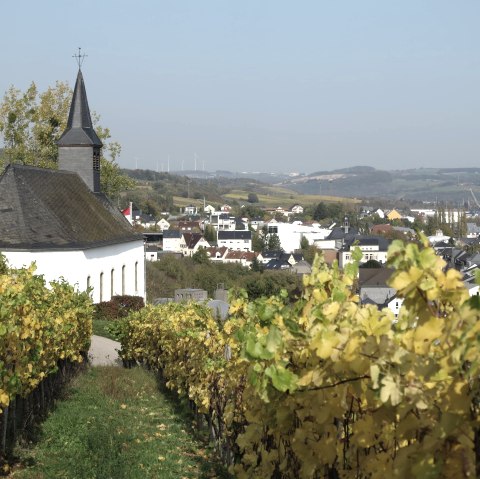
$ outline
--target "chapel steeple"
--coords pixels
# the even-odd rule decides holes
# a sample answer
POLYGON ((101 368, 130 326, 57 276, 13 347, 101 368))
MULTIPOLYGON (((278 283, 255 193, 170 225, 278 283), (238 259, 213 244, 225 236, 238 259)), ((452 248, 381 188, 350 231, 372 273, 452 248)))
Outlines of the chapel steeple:
POLYGON ((59 150, 59 169, 77 172, 93 192, 100 192, 100 159, 102 143, 94 130, 89 109, 84 81, 81 69, 81 63, 79 63, 79 67, 68 118, 67 126, 57 143, 59 150))

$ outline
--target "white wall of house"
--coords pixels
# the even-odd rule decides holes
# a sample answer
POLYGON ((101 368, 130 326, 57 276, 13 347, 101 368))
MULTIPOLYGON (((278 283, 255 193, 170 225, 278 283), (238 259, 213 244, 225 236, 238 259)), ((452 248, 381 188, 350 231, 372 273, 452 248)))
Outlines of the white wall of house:
POLYGON ((218 239, 217 244, 218 247, 226 247, 231 250, 236 251, 252 251, 252 243, 251 239, 218 239))
POLYGON ((216 212, 210 215, 210 224, 218 231, 234 231, 236 228, 236 221, 235 217, 229 216, 225 218, 221 217, 221 215, 225 215, 225 212, 216 212))
MULTIPOLYGON (((387 257, 387 251, 379 250, 378 244, 377 246, 367 245, 369 246, 358 246, 362 253, 362 258, 360 259, 360 263, 364 263, 370 260, 375 260, 383 264, 386 263, 387 257)), ((354 246, 351 250, 339 252, 339 267, 343 269, 346 264, 353 262, 352 258, 352 254, 355 247, 354 246)))
POLYGON ((100 247, 85 250, 67 251, 40 251, 36 252, 8 251, 2 252, 7 259, 10 266, 18 268, 29 266, 33 261, 37 265, 36 274, 43 275, 47 283, 62 277, 70 284, 74 285, 81 291, 85 291, 89 285, 92 289, 91 295, 94 302, 106 301, 110 300, 112 295, 134 295, 146 298, 145 285, 145 261, 143 240, 113 245, 100 247))
POLYGON ((322 228, 318 225, 304 225, 300 222, 287 223, 277 222, 269 222, 267 226, 268 228, 268 232, 277 234, 280 240, 282 249, 286 252, 293 252, 300 248, 300 243, 303 236, 308 240, 309 244, 313 244, 317 241, 326 238, 331 232, 331 230, 326 228, 322 228))
POLYGON ((332 239, 334 240, 324 239, 326 240, 314 240, 314 241, 313 245, 317 248, 323 250, 329 249, 333 250, 338 249, 337 240, 332 239))
POLYGON ((204 207, 204 212, 208 214, 211 214, 215 212, 215 208, 211 205, 210 204, 204 207))
POLYGON ((404 299, 399 297, 395 297, 388 303, 387 308, 389 309, 394 313, 395 317, 396 318, 397 318, 401 307, 404 301, 404 299))
POLYGON ((156 225, 161 231, 168 230, 170 226, 170 224, 166 219, 162 218, 156 223, 156 225))
POLYGON ((153 262, 158 261, 158 251, 145 251, 145 258, 147 261, 151 261, 153 262))
POLYGON ((195 245, 193 248, 189 249, 185 243, 185 247, 182 250, 182 254, 185 256, 193 256, 199 249, 203 248, 205 249, 211 247, 211 245, 202 237, 195 245))
POLYGON ((186 244, 183 236, 182 234, 180 238, 164 238, 163 241, 163 250, 165 251, 178 252, 182 252, 186 248, 186 244))

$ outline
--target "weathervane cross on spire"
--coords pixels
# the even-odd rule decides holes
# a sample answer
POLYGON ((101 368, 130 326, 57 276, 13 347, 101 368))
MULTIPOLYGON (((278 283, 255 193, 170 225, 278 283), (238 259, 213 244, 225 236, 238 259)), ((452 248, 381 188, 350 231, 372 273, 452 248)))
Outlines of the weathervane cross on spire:
POLYGON ((83 54, 81 52, 81 47, 78 47, 78 54, 73 54, 75 55, 71 56, 75 58, 79 68, 80 70, 83 63, 85 57, 89 55, 83 54))

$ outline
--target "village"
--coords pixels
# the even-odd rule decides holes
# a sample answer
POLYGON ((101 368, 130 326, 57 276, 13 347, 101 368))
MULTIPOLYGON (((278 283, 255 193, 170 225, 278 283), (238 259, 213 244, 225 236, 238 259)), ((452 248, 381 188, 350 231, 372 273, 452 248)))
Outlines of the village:
MULTIPOLYGON (((143 232, 145 243, 145 259, 150 262, 161 261, 167 254, 180 258, 203 254, 213 263, 236 263, 251 269, 260 267, 264 270, 276 270, 287 271, 297 275, 309 274, 311 270, 312 253, 318 252, 330 266, 335 260, 341 268, 352 261, 352 253, 357 247, 361 252, 358 286, 359 297, 363 304, 374 304, 379 308, 389 308, 397 317, 403 301, 387 283, 393 271, 386 266, 388 249, 393 239, 401 239, 407 242, 419 240, 418 233, 423 233, 438 255, 446 260, 449 268, 454 268, 462 273, 465 285, 471 296, 479 294, 479 285, 475 282, 476 272, 480 266, 480 227, 478 223, 478 212, 458 210, 413 209, 406 211, 359 208, 358 218, 345 216, 342 223, 322 224, 318 221, 300 221, 304 208, 298 204, 288 208, 279 207, 271 209, 264 208, 264 217, 232 216, 232 207, 225 203, 217 209, 208 204, 201 209, 193 205, 186 206, 180 215, 171 216, 165 213, 158 221, 151 215, 143 214, 131 205, 122 211, 129 222, 143 232), (432 235, 425 234, 426 225, 435 219, 440 224, 447 225, 449 232, 460 231, 463 223, 463 235, 457 237, 444 234, 441 229, 436 229, 432 235), (360 218, 363 227, 351 226, 350 222, 358 224, 360 218), (213 238, 207 242, 209 230, 214 232, 213 238), (308 262, 305 257, 305 248, 309 249, 308 262)), ((202 298, 208 297, 204 291, 202 298)))

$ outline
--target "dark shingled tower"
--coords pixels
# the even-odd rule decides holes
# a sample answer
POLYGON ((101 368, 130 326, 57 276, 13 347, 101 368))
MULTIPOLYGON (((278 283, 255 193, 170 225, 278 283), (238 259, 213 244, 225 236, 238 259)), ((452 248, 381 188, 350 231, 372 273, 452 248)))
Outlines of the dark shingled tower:
POLYGON ((93 128, 82 72, 79 68, 71 105, 66 129, 58 141, 59 153, 58 165, 60 170, 66 170, 76 172, 93 192, 100 192, 100 158, 102 143, 93 128))

